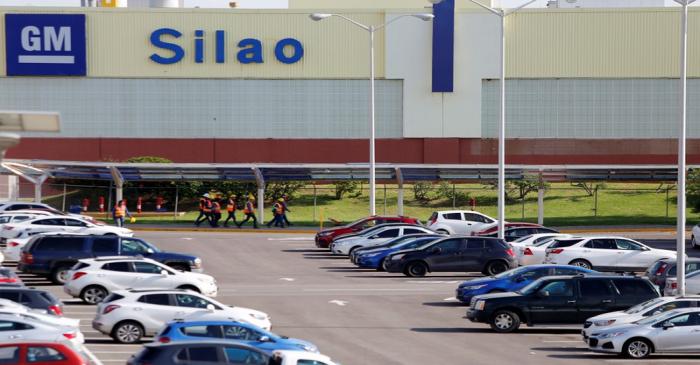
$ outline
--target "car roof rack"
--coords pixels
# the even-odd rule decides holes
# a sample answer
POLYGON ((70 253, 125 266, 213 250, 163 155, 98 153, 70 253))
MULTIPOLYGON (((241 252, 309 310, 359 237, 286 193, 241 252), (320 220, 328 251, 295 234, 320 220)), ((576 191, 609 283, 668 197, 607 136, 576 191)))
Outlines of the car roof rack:
POLYGON ((90 259, 82 259, 85 260, 92 260, 98 262, 106 261, 125 260, 133 260, 140 261, 146 259, 142 256, 127 256, 124 255, 120 256, 102 256, 90 259))

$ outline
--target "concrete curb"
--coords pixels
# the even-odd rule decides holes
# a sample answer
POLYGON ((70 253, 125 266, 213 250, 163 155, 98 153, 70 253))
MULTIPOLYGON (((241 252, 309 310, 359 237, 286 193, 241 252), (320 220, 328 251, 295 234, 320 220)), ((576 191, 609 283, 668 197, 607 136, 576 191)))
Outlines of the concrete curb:
MULTIPOLYGON (((144 227, 130 226, 129 229, 138 232, 205 232, 228 233, 259 233, 282 234, 316 234, 319 230, 311 229, 253 229, 247 228, 243 229, 231 228, 198 228, 194 227, 190 228, 178 227, 144 227)), ((606 228, 592 228, 578 229, 572 228, 562 229, 560 233, 605 233, 628 232, 639 232, 672 233, 676 232, 676 228, 626 228, 622 227, 606 228)), ((690 228, 685 231, 690 232, 690 228)))

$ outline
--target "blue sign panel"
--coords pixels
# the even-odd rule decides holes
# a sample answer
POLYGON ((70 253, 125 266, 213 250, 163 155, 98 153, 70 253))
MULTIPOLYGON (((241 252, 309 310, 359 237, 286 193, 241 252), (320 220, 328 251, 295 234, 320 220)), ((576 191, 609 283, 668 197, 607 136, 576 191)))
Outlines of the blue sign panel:
POLYGON ((86 76, 86 19, 84 14, 5 14, 6 54, 7 76, 86 76))
POLYGON ((454 72, 454 52, 455 0, 444 0, 438 4, 434 5, 433 10, 435 17, 433 23, 433 38, 432 83, 432 92, 453 92, 454 72))

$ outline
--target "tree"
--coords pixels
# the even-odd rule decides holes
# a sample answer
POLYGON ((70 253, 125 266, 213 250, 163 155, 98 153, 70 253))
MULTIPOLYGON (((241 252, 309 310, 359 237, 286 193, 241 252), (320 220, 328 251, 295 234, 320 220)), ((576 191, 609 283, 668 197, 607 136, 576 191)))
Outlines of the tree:
POLYGON ((595 190, 602 189, 606 186, 604 183, 597 183, 589 182, 591 183, 581 182, 577 182, 573 183, 572 181, 571 186, 580 188, 584 190, 589 197, 593 197, 595 190))
POLYGON ((687 201, 687 205, 692 208, 694 212, 700 212, 700 170, 690 170, 687 175, 686 197, 687 201))
POLYGON ((418 182, 413 185, 414 199, 422 203, 427 203, 434 199, 431 195, 431 193, 433 190, 433 184, 429 182, 418 182))
POLYGON ((349 181, 339 181, 335 183, 335 199, 340 200, 346 194, 356 194, 359 189, 359 182, 355 181, 347 180, 349 181))

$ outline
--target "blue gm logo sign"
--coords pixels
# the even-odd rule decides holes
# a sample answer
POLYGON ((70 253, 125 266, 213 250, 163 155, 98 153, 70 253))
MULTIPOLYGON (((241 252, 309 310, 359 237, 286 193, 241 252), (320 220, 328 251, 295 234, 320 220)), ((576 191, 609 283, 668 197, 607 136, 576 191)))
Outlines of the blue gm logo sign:
POLYGON ((86 76, 86 19, 84 14, 5 14, 6 54, 7 76, 86 76))

